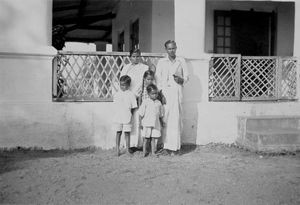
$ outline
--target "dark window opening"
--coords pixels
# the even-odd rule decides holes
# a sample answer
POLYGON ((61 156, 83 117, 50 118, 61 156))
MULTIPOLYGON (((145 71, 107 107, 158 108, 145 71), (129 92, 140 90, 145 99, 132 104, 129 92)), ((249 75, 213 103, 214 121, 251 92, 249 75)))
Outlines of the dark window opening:
POLYGON ((122 52, 125 51, 125 44, 124 35, 124 31, 123 31, 119 34, 118 39, 118 51, 122 52))
POLYGON ((135 48, 139 48, 139 21, 138 19, 131 24, 130 33, 130 50, 134 49, 135 48))
POLYGON ((240 54, 246 56, 270 56, 274 55, 275 29, 275 12, 266 12, 244 11, 233 10, 231 11, 215 11, 214 18, 214 53, 231 54, 240 54))

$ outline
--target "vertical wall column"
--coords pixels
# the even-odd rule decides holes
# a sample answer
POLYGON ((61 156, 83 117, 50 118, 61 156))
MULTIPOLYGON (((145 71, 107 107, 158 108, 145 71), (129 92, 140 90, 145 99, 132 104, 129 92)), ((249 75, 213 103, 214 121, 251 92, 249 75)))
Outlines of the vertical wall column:
POLYGON ((300 1, 295 1, 295 16, 294 27, 295 31, 294 32, 294 56, 298 57, 299 59, 300 55, 300 46, 299 48, 300 42, 300 1))
POLYGON ((299 48, 300 42, 300 1, 295 1, 295 12, 294 29, 294 56, 298 58, 298 68, 297 83, 298 81, 297 90, 297 95, 299 100, 300 98, 300 61, 300 46, 299 48))
POLYGON ((0 51, 6 52, 11 51, 30 53, 32 50, 39 50, 38 47, 51 47, 52 37, 52 0, 45 0, 41 1, 31 0, 26 0, 25 4, 23 0, 1 0, 0 5, 0 25, 1 29, 0 36, 0 51))
POLYGON ((184 0, 186 1, 178 0, 174 0, 175 6, 174 4, 175 10, 175 39, 178 45, 178 52, 184 56, 188 58, 197 58, 201 57, 204 53, 205 29, 205 20, 206 0, 184 0))

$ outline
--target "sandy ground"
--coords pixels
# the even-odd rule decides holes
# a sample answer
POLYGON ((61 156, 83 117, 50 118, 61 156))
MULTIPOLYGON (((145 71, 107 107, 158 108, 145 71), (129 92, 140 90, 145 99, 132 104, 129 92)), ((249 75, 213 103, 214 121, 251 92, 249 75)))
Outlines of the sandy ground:
POLYGON ((193 147, 185 147, 180 155, 173 156, 163 155, 158 158, 152 157, 143 158, 140 151, 135 152, 132 156, 122 155, 117 158, 112 150, 105 151, 99 150, 80 150, 70 152, 58 151, 30 151, 26 150, 0 151, 0 204, 7 204, 129 204, 228 204, 232 205, 279 204, 300 204, 300 153, 273 155, 262 155, 242 150, 232 146, 217 144, 212 145, 193 147))

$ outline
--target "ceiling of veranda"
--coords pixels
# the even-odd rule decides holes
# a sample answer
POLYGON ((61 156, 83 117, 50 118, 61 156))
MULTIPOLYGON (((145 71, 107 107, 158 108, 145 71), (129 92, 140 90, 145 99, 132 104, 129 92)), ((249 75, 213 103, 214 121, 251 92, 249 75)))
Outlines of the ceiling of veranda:
POLYGON ((112 19, 116 17, 114 10, 120 0, 53 0, 53 29, 52 29, 54 38, 58 36, 63 36, 64 41, 83 42, 94 42, 99 41, 111 43, 112 39, 111 35, 112 31, 112 19))

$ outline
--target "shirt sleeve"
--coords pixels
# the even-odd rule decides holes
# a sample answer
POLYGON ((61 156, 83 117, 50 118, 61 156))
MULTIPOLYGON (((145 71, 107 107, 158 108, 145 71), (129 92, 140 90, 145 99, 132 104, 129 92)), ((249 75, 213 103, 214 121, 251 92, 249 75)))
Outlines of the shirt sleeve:
POLYGON ((145 112, 145 107, 146 109, 145 102, 142 102, 141 106, 139 108, 138 113, 142 118, 144 116, 145 112))

